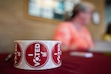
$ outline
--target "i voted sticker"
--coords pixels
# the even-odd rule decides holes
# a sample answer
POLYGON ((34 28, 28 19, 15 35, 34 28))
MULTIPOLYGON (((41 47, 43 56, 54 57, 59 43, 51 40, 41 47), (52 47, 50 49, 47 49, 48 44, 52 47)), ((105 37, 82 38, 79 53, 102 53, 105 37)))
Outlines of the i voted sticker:
POLYGON ((45 65, 46 61, 47 63, 48 56, 48 52, 47 48, 44 44, 37 42, 38 43, 34 43, 28 46, 28 48, 26 50, 26 55, 25 53, 26 59, 26 61, 29 66, 38 68, 39 67, 43 67, 41 66, 45 65))
POLYGON ((62 53, 60 47, 61 46, 60 43, 57 43, 54 47, 52 51, 52 57, 53 61, 56 65, 60 65, 61 63, 61 57, 62 53))
POLYGON ((17 43, 15 43, 15 50, 14 55, 15 53, 14 61, 14 65, 19 65, 19 64, 21 60, 22 53, 20 45, 17 43))

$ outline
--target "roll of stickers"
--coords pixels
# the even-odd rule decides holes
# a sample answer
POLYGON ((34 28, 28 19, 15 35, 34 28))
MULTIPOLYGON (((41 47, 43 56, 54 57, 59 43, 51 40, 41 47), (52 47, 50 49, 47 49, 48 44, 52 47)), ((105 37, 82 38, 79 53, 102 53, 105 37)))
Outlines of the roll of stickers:
POLYGON ((15 43, 15 50, 14 65, 15 67, 20 69, 31 70, 44 70, 49 69, 56 68, 60 66, 61 66, 61 57, 62 53, 60 47, 61 49, 61 41, 51 41, 35 40, 16 40, 15 43))

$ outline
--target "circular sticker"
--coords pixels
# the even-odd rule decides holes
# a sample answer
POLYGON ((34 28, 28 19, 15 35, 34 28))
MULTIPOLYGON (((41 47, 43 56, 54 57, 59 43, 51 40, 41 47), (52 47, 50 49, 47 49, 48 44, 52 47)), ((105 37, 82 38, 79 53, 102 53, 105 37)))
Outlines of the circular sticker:
POLYGON ((46 61, 47 63, 48 56, 48 52, 46 46, 41 43, 37 42, 38 43, 34 43, 28 46, 28 48, 26 50, 26 55, 25 53, 26 60, 29 66, 34 67, 43 67, 41 66, 45 65, 46 61))
POLYGON ((52 51, 52 56, 53 60, 56 65, 60 65, 61 63, 61 57, 62 53, 60 48, 61 46, 60 42, 59 44, 58 42, 54 47, 52 51))
POLYGON ((15 53, 14 61, 14 65, 18 65, 21 59, 22 54, 20 46, 18 43, 15 43, 15 50, 14 55, 15 53))

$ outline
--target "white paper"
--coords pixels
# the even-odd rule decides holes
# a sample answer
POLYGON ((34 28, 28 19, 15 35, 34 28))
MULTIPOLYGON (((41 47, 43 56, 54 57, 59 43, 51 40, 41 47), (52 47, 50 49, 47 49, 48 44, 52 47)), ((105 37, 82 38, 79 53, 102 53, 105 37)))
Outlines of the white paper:
POLYGON ((74 52, 70 52, 70 55, 73 56, 83 57, 88 58, 92 58, 93 57, 93 53, 86 52, 82 52, 76 51, 74 52))

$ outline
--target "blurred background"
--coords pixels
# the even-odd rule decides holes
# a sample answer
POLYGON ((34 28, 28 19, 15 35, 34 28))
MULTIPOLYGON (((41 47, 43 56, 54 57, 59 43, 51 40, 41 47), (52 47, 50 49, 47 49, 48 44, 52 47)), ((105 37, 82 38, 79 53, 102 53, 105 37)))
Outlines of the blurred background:
MULTIPOLYGON (((26 0, 0 0, 0 53, 9 52, 13 52, 14 48, 14 40, 22 39, 22 40, 26 39, 24 40, 30 39, 28 40, 33 40, 37 39, 42 40, 40 39, 45 40, 45 39, 52 40, 53 38, 55 29, 60 21, 61 20, 51 20, 52 18, 47 18, 50 19, 50 21, 43 17, 41 19, 39 15, 39 20, 37 20, 36 16, 32 15, 28 15, 27 10, 28 10, 28 6, 27 6, 30 1, 26 0), (51 22, 51 21, 55 21, 56 22, 51 22), (33 17, 30 17, 31 16, 33 17)), ((94 40, 102 40, 102 37, 106 30, 108 25, 107 25, 111 20, 111 1, 109 0, 82 0, 80 1, 85 1, 93 3, 95 5, 96 11, 97 12, 99 16, 99 20, 100 20, 98 24, 96 24, 92 21, 89 26, 88 24, 87 27, 91 33, 94 40)), ((57 2, 62 1, 60 0, 56 0, 57 2)), ((46 0, 42 0, 40 1, 44 1, 46 0)), ((62 14, 61 10, 60 11, 62 14)), ((50 17, 52 16, 47 16, 50 17)), ((77 0, 75 1, 76 2, 77 0)), ((81 0, 78 0, 79 1, 81 0)))

